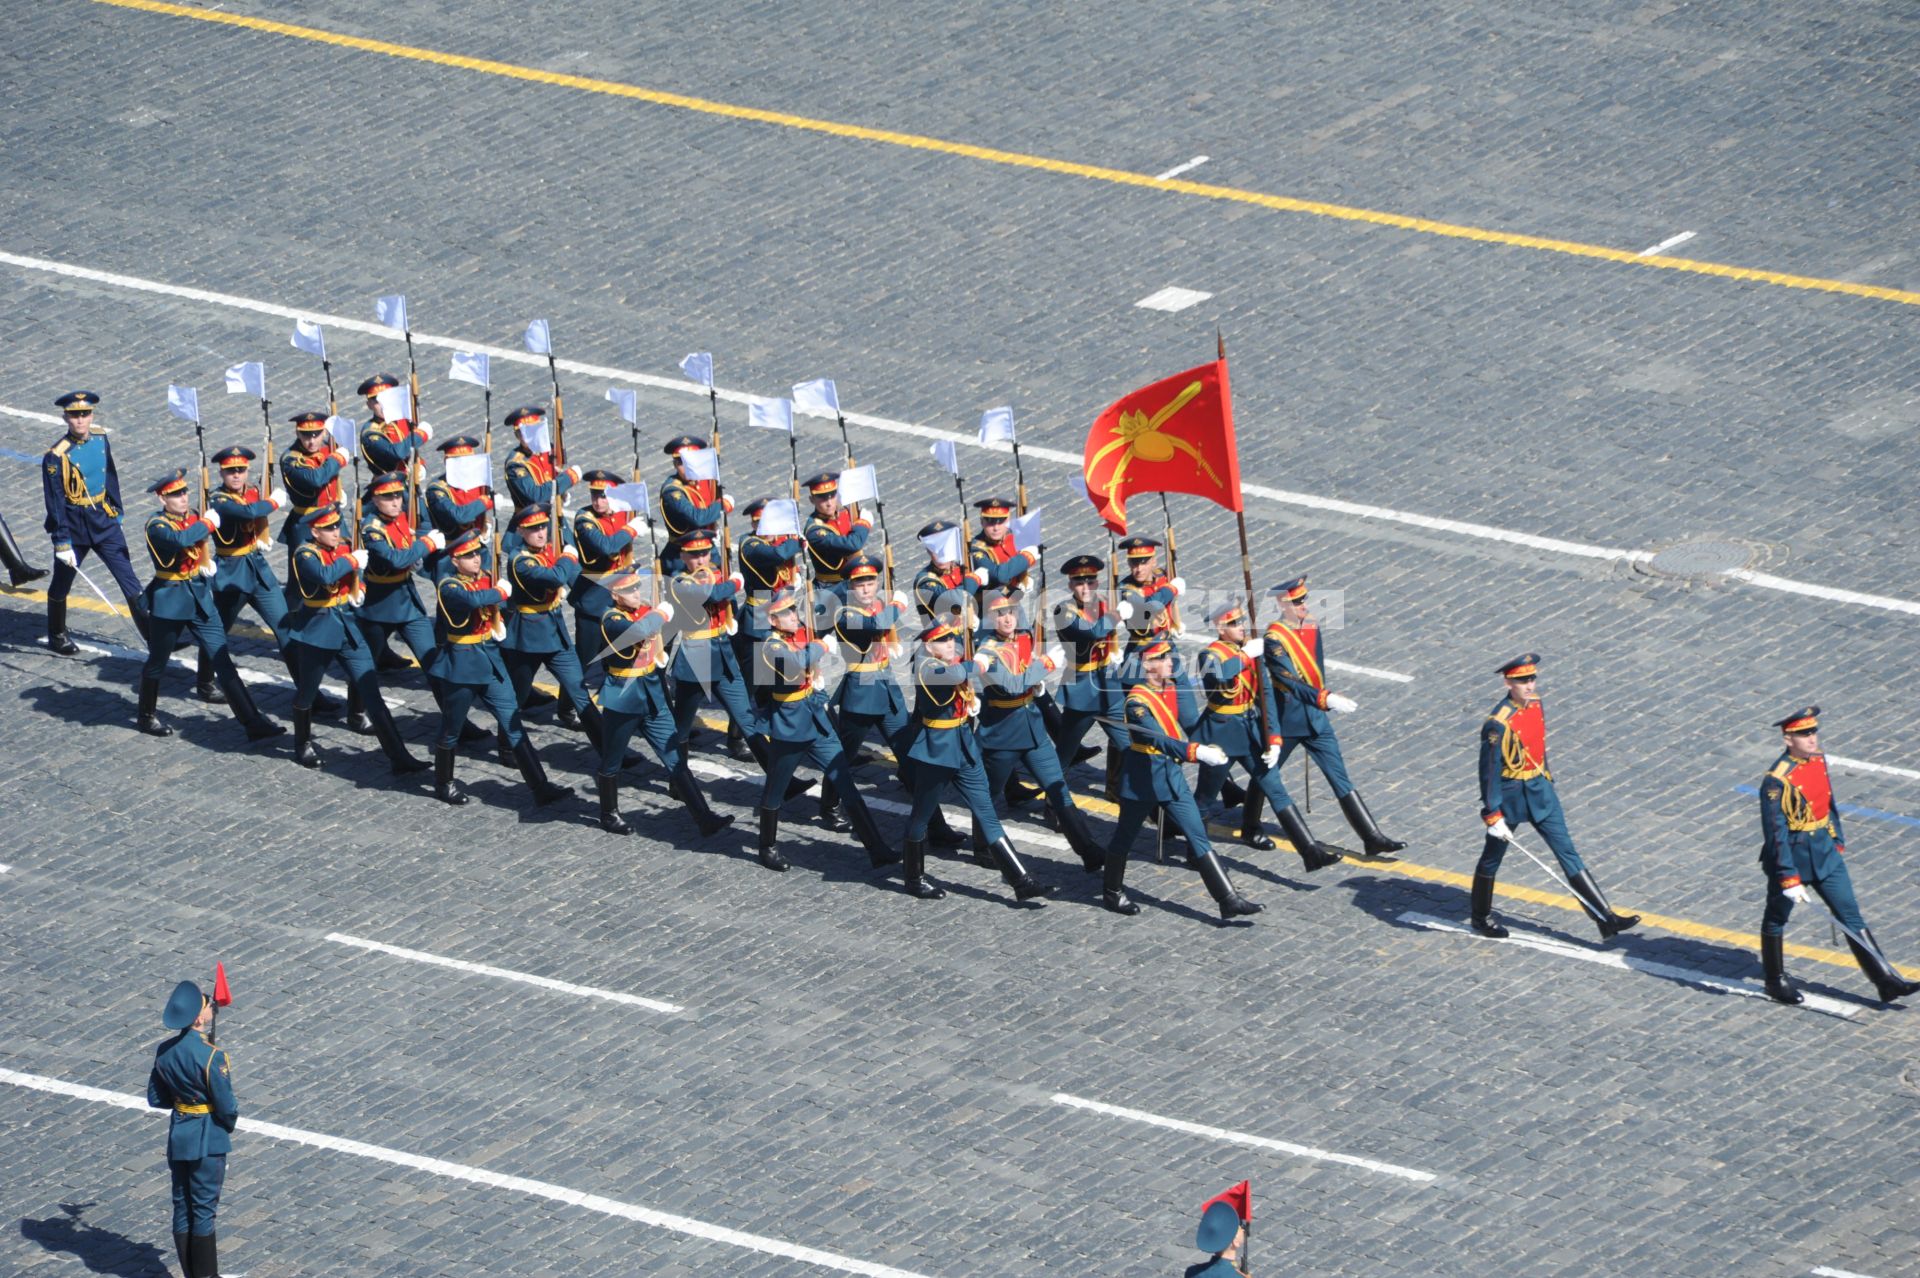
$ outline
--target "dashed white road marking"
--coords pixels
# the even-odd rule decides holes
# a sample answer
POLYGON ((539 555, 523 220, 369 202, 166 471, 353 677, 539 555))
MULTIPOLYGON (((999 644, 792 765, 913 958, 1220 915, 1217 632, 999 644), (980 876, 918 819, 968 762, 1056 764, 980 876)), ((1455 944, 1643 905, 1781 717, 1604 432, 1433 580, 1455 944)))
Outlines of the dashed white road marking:
POLYGON ((1206 155, 1198 155, 1155 176, 1157 180, 1164 181, 1188 172, 1208 162, 1210 157, 1206 155))
MULTIPOLYGON (((1769 999, 1762 984, 1714 976, 1695 970, 1681 968, 1637 957, 1621 951, 1590 949, 1544 938, 1515 933, 1503 940, 1481 937, 1464 924, 1410 911, 1399 916, 1400 922, 1425 929, 1462 934, 1470 939, 1504 945, 1514 945, 1584 962, 1640 973, 1708 990, 1763 1000, 1769 999)), ((1803 991, 1805 1008, 1841 1018, 1852 1018, 1860 1009, 1858 1005, 1803 991)))
POLYGON ((1637 256, 1646 257, 1658 255, 1695 237, 1697 233, 1693 231, 1683 231, 1651 247, 1641 251, 1637 256))
MULTIPOLYGON (((700 1239, 841 1272, 879 1278, 924 1278, 913 1272, 745 1232, 549 1183, 345 1138, 245 1117, 239 1119, 236 1130, 270 1139, 320 1149, 550 1201, 700 1239)), ((150 1110, 143 1096, 123 1094, 43 1076, 0 1068, 0 1082, 31 1090, 156 1115, 163 1111, 150 1110)))
POLYGON ((1212 297, 1213 293, 1172 286, 1167 286, 1135 302, 1135 307, 1173 313, 1187 309, 1212 297))
MULTIPOLYGON (((1593 560, 1633 563, 1649 560, 1655 552, 1590 544, 1323 496, 1243 483, 1242 493, 1284 505, 1593 560)), ((51 260, 0 251, 0 264, 142 292, 289 319, 304 319, 389 341, 402 341, 402 334, 378 324, 202 289, 185 287, 51 260)), ((1745 570, 1731 570, 1724 577, 1763 589, 1799 594, 1920 617, 1920 602, 1816 585, 1745 570)), ((702 397, 708 389, 691 381, 559 358, 554 365, 573 374, 702 397)), ((952 442, 970 448, 983 448, 974 433, 959 433, 863 413, 845 413, 847 423, 885 433, 952 442)), ((537 366, 546 364, 546 357, 462 339, 415 333, 412 340, 419 346, 487 353, 496 360, 537 366)), ((1022 457, 1049 461, 1079 469, 1084 461, 1078 452, 1022 444, 1022 457)), ((751 393, 715 388, 718 398, 743 405, 755 397, 751 393)))
POLYGON ((1920 770, 1911 769, 1875 763, 1829 754, 1825 756, 1829 765, 1837 768, 1898 777, 1911 780, 1920 780, 1920 770))
POLYGON ((1393 1164, 1163 1116, 1057 1092, 1050 1098, 1056 1103, 1109 1116, 1160 1127, 1210 1139, 1272 1150, 1299 1157, 1357 1167, 1387 1175, 1422 1183, 1438 1180, 1437 1174, 1393 1164))
POLYGON ((1870 1276, 1858 1273, 1825 1266, 1819 1266, 1811 1270, 1810 1274, 1819 1278, 1870 1278, 1870 1276))
POLYGON ((330 942, 350 946, 399 958, 494 978, 519 982, 563 993, 640 1007, 665 1014, 677 1013, 685 1009, 676 1004, 617 991, 602 989, 406 948, 341 933, 330 933, 324 938, 330 942))

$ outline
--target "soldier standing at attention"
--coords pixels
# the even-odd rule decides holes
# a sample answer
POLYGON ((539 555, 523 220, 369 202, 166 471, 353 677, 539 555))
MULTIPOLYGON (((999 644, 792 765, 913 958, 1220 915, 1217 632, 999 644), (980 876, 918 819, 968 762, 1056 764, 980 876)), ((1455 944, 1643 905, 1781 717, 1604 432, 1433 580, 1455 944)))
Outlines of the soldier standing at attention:
POLYGON ((151 1108, 171 1110, 166 1154, 172 1185, 173 1233, 176 1250, 185 1278, 218 1278, 217 1213, 233 1131, 240 1116, 232 1085, 230 1060, 225 1050, 214 1045, 211 1033, 214 1006, 195 983, 183 980, 176 986, 163 1010, 163 1025, 177 1035, 159 1044, 148 1083, 147 1102, 151 1108))

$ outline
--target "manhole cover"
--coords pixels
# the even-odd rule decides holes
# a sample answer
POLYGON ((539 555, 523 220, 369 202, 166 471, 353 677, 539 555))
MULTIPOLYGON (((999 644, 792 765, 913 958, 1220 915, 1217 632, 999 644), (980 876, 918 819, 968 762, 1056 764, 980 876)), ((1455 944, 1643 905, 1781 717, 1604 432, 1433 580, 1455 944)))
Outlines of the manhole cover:
POLYGON ((1642 565, 1647 571, 1658 575, 1687 578, 1711 577, 1747 567, 1755 555, 1751 546, 1735 541, 1706 539, 1684 542, 1658 551, 1642 565))

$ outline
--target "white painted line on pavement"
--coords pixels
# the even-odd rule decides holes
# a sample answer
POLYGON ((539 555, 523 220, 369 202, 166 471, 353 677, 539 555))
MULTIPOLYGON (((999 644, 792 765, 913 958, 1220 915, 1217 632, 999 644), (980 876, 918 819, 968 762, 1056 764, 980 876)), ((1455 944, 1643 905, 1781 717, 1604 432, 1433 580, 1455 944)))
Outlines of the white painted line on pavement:
POLYGON ((1920 770, 1916 770, 1864 761, 1829 754, 1825 756, 1828 765, 1844 769, 1899 777, 1905 779, 1920 780, 1920 770))
POLYGON ((1334 660, 1329 660, 1326 664, 1328 669, 1337 670, 1347 673, 1403 684, 1410 684, 1415 681, 1413 676, 1381 669, 1334 660))
POLYGON ((1640 252, 1637 256, 1646 257, 1658 255, 1695 237, 1697 233, 1693 231, 1684 231, 1640 252))
MULTIPOLYGON (((1500 543, 1579 558, 1635 563, 1649 560, 1655 552, 1590 544, 1243 482, 1242 492, 1284 505, 1500 543)), ((181 286, 39 258, 0 251, 0 264, 128 289, 289 319, 305 319, 390 341, 402 341, 402 335, 383 325, 206 290, 181 286)), ((1723 575, 1746 584, 1918 616, 1920 602, 1819 586, 1736 569, 1723 575)), ((691 381, 559 358, 554 366, 572 373, 702 397, 708 389, 691 381)), ((845 413, 847 423, 887 433, 952 442, 967 447, 1004 452, 1006 445, 982 446, 974 433, 958 433, 868 414, 845 413)), ((496 360, 541 366, 547 357, 461 339, 414 333, 416 345, 486 353, 496 360)), ((1081 453, 1023 444, 1021 456, 1082 468, 1081 453)), ((754 397, 750 393, 716 388, 718 398, 742 405, 754 397)))
MULTIPOLYGON (((1619 951, 1590 949, 1548 939, 1515 933, 1504 940, 1482 937, 1464 924, 1410 911, 1399 916, 1400 922, 1427 929, 1461 934, 1473 940, 1518 946, 1616 969, 1637 972, 1688 985, 1729 994, 1770 1001, 1762 985, 1730 978, 1718 977, 1641 958, 1619 951)), ((1807 1009, 1842 1018, 1852 1018, 1860 1010, 1858 1005, 1803 991, 1807 1009)))
POLYGON ((1176 314, 1212 297, 1213 293, 1172 286, 1167 286, 1135 302, 1135 308, 1151 309, 1176 314))
POLYGON ((1301 1157, 1352 1166, 1422 1183, 1434 1181, 1438 1177, 1433 1173, 1377 1161, 1167 1117, 1057 1092, 1050 1099, 1059 1104, 1217 1140, 1273 1150, 1301 1157))
POLYGON ((1188 172, 1208 162, 1210 157, 1206 155, 1198 155, 1157 175, 1155 180, 1164 181, 1188 172))
MULTIPOLYGON (((144 663, 148 655, 144 652, 120 645, 74 638, 75 646, 85 652, 144 663)), ((236 668, 244 683, 292 689, 295 682, 285 674, 256 670, 236 662, 236 668)), ((197 674, 197 655, 191 648, 171 655, 169 664, 197 674)), ((323 680, 321 688, 330 695, 343 698, 349 693, 345 685, 323 680)), ((390 708, 404 708, 406 703, 383 689, 382 698, 390 708)), ((44 646, 45 638, 34 640, 44 646)))
MULTIPOLYGON (((912 1272, 745 1232, 545 1182, 353 1140, 244 1117, 238 1121, 237 1130, 271 1139, 335 1152, 457 1180, 544 1199, 672 1232, 841 1272, 879 1278, 924 1278, 912 1272)), ((0 1068, 0 1082, 36 1091, 152 1114, 164 1112, 147 1108, 146 1098, 0 1068)))
POLYGON ((1870 1278, 1870 1276, 1858 1273, 1825 1266, 1819 1266, 1811 1270, 1809 1274, 1823 1278, 1870 1278))
POLYGON ((64 426, 64 419, 53 414, 16 408, 0 404, 0 415, 8 416, 47 423, 47 424, 64 426))
POLYGON ((341 933, 328 933, 325 940, 404 959, 531 985, 564 993, 641 1007, 665 1014, 684 1011, 679 1005, 622 992, 607 990, 401 947, 341 933))

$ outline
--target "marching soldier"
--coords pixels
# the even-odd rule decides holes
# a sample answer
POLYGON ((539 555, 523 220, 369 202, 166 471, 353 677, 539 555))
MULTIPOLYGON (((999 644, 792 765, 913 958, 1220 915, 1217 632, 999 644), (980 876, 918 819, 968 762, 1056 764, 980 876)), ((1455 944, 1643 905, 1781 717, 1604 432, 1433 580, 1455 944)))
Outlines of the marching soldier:
POLYGON ((1143 680, 1128 690, 1125 707, 1131 742, 1120 780, 1120 813, 1106 856, 1102 898, 1105 908, 1124 915, 1138 914, 1140 908, 1124 894, 1124 875, 1131 846, 1142 824, 1158 811, 1163 821, 1170 818, 1187 844, 1189 860, 1197 867, 1224 920, 1258 913, 1265 907, 1239 896, 1211 847, 1203 821, 1179 765, 1192 761, 1220 767, 1227 759, 1220 747, 1189 741, 1182 724, 1179 687, 1173 680, 1172 639, 1161 637, 1144 642, 1137 652, 1143 680))
MULTIPOLYGON (((1064 836, 1089 872, 1100 872, 1105 860, 1104 848, 1093 836, 1080 809, 1075 805, 1036 700, 1044 688, 1047 675, 1065 666, 1065 650, 1057 645, 1042 653, 1036 652, 1033 629, 1021 623, 1021 591, 1011 588, 994 592, 987 605, 991 633, 981 641, 974 658, 981 675, 983 702, 976 729, 990 795, 1002 791, 1017 767, 1023 768, 1038 782, 1064 836)), ((976 860, 984 853, 984 835, 978 822, 974 827, 976 860)))
POLYGON ((925 850, 930 823, 944 787, 951 783, 986 838, 988 854, 1020 901, 1054 894, 1055 886, 1039 884, 1024 867, 995 810, 973 721, 982 711, 972 680, 977 667, 963 659, 960 649, 967 625, 963 620, 936 620, 920 631, 921 653, 915 663, 915 699, 908 757, 912 764, 913 795, 904 848, 906 891, 920 899, 940 899, 946 892, 925 876, 925 850))
POLYGON ((507 579, 495 583, 483 567, 484 532, 469 529, 447 545, 448 572, 437 583, 437 635, 440 642, 426 670, 437 691, 443 718, 434 748, 435 797, 455 807, 470 800, 454 781, 455 751, 476 698, 487 705, 537 803, 541 807, 573 794, 571 787, 551 783, 530 739, 526 736, 499 646, 507 631, 500 614, 514 593, 507 579))
POLYGON ((707 441, 699 436, 681 435, 669 441, 663 449, 673 461, 674 473, 661 487, 659 498, 663 518, 670 540, 662 556, 662 572, 669 574, 679 571, 680 566, 675 548, 680 539, 697 530, 706 532, 717 542, 723 540, 721 532, 726 517, 734 508, 733 500, 716 480, 695 480, 689 477, 681 455, 690 450, 707 448, 707 441))
MULTIPOLYGON (((484 535, 487 519, 507 504, 504 498, 494 496, 487 487, 453 488, 446 474, 443 461, 443 474, 427 486, 426 503, 429 521, 449 545, 469 532, 481 532, 482 564, 489 572, 493 571, 492 553, 484 535)), ((471 436, 462 435, 448 439, 436 447, 447 461, 481 453, 482 442, 471 436)), ((435 550, 426 559, 428 575, 437 583, 451 570, 445 552, 435 550)))
POLYGON ((1509 933, 1491 912, 1496 876, 1517 823, 1531 822, 1558 860, 1576 897, 1596 924, 1604 941, 1639 924, 1640 916, 1616 914, 1573 847, 1547 762, 1546 729, 1538 685, 1539 654, 1526 653, 1498 668, 1506 683, 1507 695, 1488 715, 1479 734, 1479 776, 1486 836, 1482 854, 1475 869, 1471 900, 1471 924, 1478 933, 1499 939, 1509 933))
POLYGON ((1195 1245, 1200 1251, 1211 1254, 1210 1260, 1188 1267, 1185 1278, 1245 1278, 1245 1272, 1235 1263, 1245 1238, 1244 1227, 1235 1208, 1229 1202, 1215 1201, 1206 1208, 1196 1233, 1195 1245))
MULTIPOLYGON (((1118 542, 1118 549, 1126 553, 1127 573, 1120 584, 1120 598, 1128 644, 1127 659, 1121 667, 1123 691, 1140 680, 1138 651, 1149 643, 1162 638, 1170 641, 1178 635, 1176 601, 1185 591, 1184 579, 1165 576, 1160 572, 1157 557, 1159 541, 1145 536, 1133 536, 1118 542)), ((1169 647, 1176 677, 1180 669, 1180 656, 1169 647)))
MULTIPOLYGON (((208 498, 209 509, 219 517, 212 533, 216 568, 212 583, 213 597, 223 631, 230 632, 243 607, 249 606, 273 633, 283 660, 287 661, 281 631, 286 609, 284 589, 267 560, 266 547, 272 543, 268 530, 268 517, 290 504, 284 489, 264 495, 248 483, 253 451, 234 445, 212 455, 220 482, 208 498)), ((218 705, 226 700, 215 684, 208 651, 201 649, 194 693, 203 701, 218 705)))
POLYGON ((157 1046, 147 1089, 147 1103, 151 1108, 171 1110, 166 1153, 172 1186, 172 1233, 182 1272, 189 1278, 218 1278, 217 1214, 231 1141, 240 1114, 233 1090, 231 1062, 227 1052, 214 1044, 211 1031, 214 1006, 195 983, 183 980, 176 986, 162 1012, 163 1027, 177 1034, 157 1046))
POLYGON ((553 674, 561 689, 561 707, 571 710, 570 723, 581 725, 596 748, 604 744, 604 728, 585 686, 580 655, 559 610, 582 572, 576 548, 557 545, 554 535, 561 525, 546 504, 534 503, 521 507, 512 518, 520 543, 507 560, 513 595, 510 605, 503 609, 507 633, 499 648, 519 707, 526 707, 536 673, 543 666, 553 674))
MULTIPOLYGON (((686 534, 679 546, 681 569, 672 576, 670 591, 683 625, 671 666, 670 679, 681 743, 686 743, 700 709, 716 699, 723 705, 731 723, 745 735, 750 747, 759 746, 754 736, 762 731, 745 675, 739 665, 730 638, 737 629, 734 611, 745 590, 743 575, 721 576, 713 562, 713 539, 705 530, 686 534)), ((765 755, 756 750, 755 759, 765 768, 765 755)))
POLYGON ((1846 933, 1850 950, 1884 1003, 1920 993, 1920 982, 1908 981, 1889 960, 1864 922, 1843 857, 1846 840, 1819 736, 1819 706, 1807 706, 1773 725, 1781 730, 1784 750, 1762 779, 1759 796, 1763 843, 1760 859, 1769 882, 1760 940, 1767 993, 1781 1003, 1798 1004, 1805 1000, 1784 971, 1784 932, 1793 908, 1816 891, 1846 933))
POLYGON ((447 536, 435 527, 420 535, 404 509, 407 480, 401 471, 379 475, 367 488, 373 511, 363 517, 360 540, 369 557, 364 575, 365 600, 357 610, 361 627, 375 653, 385 650, 392 635, 398 634, 423 670, 435 650, 432 624, 414 583, 415 570, 433 553, 443 550, 447 536))
POLYGON ((294 550, 289 604, 296 602, 283 621, 296 682, 294 697, 294 761, 306 768, 319 768, 322 759, 312 744, 312 713, 326 666, 338 663, 367 717, 395 775, 419 772, 427 766, 410 755, 382 696, 370 645, 360 626, 356 610, 363 599, 360 576, 371 559, 368 551, 344 544, 340 509, 327 505, 305 516, 300 542, 294 550))
POLYGON ((1194 803, 1204 811, 1220 793, 1234 763, 1243 767, 1251 783, 1247 791, 1239 837, 1251 846, 1265 851, 1276 846, 1260 829, 1260 808, 1263 797, 1272 803, 1280 829, 1310 872, 1341 862, 1341 854, 1317 842, 1283 784, 1279 768, 1283 740, 1271 689, 1261 683, 1254 663, 1261 658, 1263 640, 1247 640, 1247 612, 1237 601, 1217 606, 1207 619, 1216 628, 1216 639, 1200 654, 1197 664, 1205 699, 1200 719, 1192 733, 1192 741, 1216 746, 1227 756, 1225 765, 1202 765, 1194 803), (1266 696, 1266 736, 1261 740, 1262 707, 1256 699, 1257 690, 1266 696))
POLYGON ((816 767, 838 792, 849 823, 876 869, 900 859, 881 835, 853 779, 847 756, 842 752, 827 712, 820 668, 829 650, 800 625, 797 594, 782 592, 767 607, 772 633, 759 647, 759 688, 766 700, 763 720, 755 730, 766 735, 766 778, 759 804, 757 848, 761 863, 773 871, 786 871, 788 863, 775 846, 781 802, 791 796, 788 787, 796 767, 803 760, 816 767))
POLYGON ((1386 837, 1379 829, 1363 799, 1349 778, 1328 712, 1350 713, 1358 708, 1353 699, 1326 689, 1323 633, 1309 609, 1306 579, 1303 575, 1272 588, 1282 615, 1265 630, 1263 649, 1265 671, 1278 713, 1275 730, 1285 738, 1278 761, 1282 767, 1295 749, 1304 747, 1322 772, 1355 834, 1361 839, 1366 856, 1382 856, 1403 850, 1407 843, 1386 837))
POLYGON ((988 575, 982 585, 986 589, 1026 588, 1029 574, 1040 566, 1041 548, 1017 549, 1009 532, 1013 503, 1005 499, 993 498, 974 502, 980 513, 980 529, 969 544, 969 565, 975 572, 983 571, 988 575))
POLYGON ((295 442, 280 458, 280 474, 291 503, 291 513, 282 526, 278 539, 287 549, 289 575, 291 579, 294 553, 306 538, 308 517, 318 510, 339 503, 342 497, 341 473, 350 460, 344 452, 336 447, 326 431, 327 414, 317 412, 303 412, 288 418, 295 428, 295 442))
POLYGON ((528 434, 546 420, 545 410, 537 406, 516 408, 506 416, 505 425, 516 432, 518 442, 506 462, 505 470, 509 492, 516 512, 536 504, 544 504, 553 512, 556 522, 563 520, 566 498, 581 478, 580 468, 571 465, 557 471, 551 447, 534 453, 528 441, 528 434))
POLYGON ((1124 716, 1124 693, 1116 673, 1126 654, 1117 632, 1132 612, 1132 604, 1122 603, 1115 610, 1099 597, 1099 580, 1106 563, 1094 555, 1079 555, 1062 565, 1071 591, 1071 601, 1055 610, 1056 635, 1068 658, 1057 697, 1062 709, 1062 723, 1055 741, 1056 753, 1063 758, 1077 758, 1088 729, 1102 719, 1110 721, 1101 727, 1108 740, 1106 792, 1116 797, 1118 772, 1127 741, 1125 732, 1112 725, 1124 716))
POLYGON ((598 698, 605 731, 596 778, 602 828, 617 835, 633 832, 618 810, 618 781, 627 746, 636 731, 643 735, 668 774, 667 792, 694 816, 701 837, 710 836, 733 824, 733 817, 715 815, 693 777, 674 720, 667 684, 662 626, 676 615, 670 600, 650 608, 645 599, 645 578, 634 572, 622 572, 605 581, 614 601, 601 620, 606 677, 598 698))
MULTIPOLYGON (((769 499, 760 497, 747 505, 743 512, 753 530, 738 543, 736 571, 745 584, 745 594, 735 612, 736 631, 730 638, 737 664, 743 672, 753 669, 758 646, 772 631, 765 611, 773 596, 781 590, 797 590, 801 587, 802 557, 805 551, 804 538, 797 534, 762 535, 758 525, 769 499)), ((738 761, 754 760, 753 754, 737 724, 728 719, 725 752, 738 761)))
POLYGON ((816 591, 815 607, 829 619, 846 600, 846 563, 865 549, 873 523, 854 508, 842 508, 838 494, 838 474, 823 472, 804 481, 814 509, 804 527, 804 537, 811 560, 816 591))
POLYGON ((576 652, 584 674, 598 649, 600 615, 612 606, 612 597, 601 583, 605 577, 633 570, 638 527, 634 512, 613 509, 608 491, 622 483, 617 473, 597 468, 584 475, 590 498, 588 505, 575 515, 573 529, 581 570, 568 596, 574 615, 576 652))
POLYGON ((432 427, 425 422, 415 423, 405 419, 387 422, 378 398, 381 392, 399 386, 399 381, 390 373, 377 373, 359 384, 358 393, 365 398, 370 419, 361 426, 358 435, 361 453, 376 475, 399 471, 405 481, 409 467, 414 471, 413 478, 424 478, 425 466, 419 455, 432 437, 432 427))
POLYGON ((106 564, 127 604, 137 629, 145 638, 148 629, 141 584, 133 569, 120 521, 123 508, 118 477, 107 435, 93 431, 94 412, 101 398, 91 391, 73 391, 54 401, 63 412, 67 433, 51 447, 42 460, 43 494, 46 514, 45 527, 51 538, 56 565, 47 591, 48 613, 47 640, 50 651, 71 657, 80 651, 67 633, 67 599, 85 556, 93 552, 106 564))
POLYGON ((243 725, 250 742, 281 735, 285 728, 260 713, 233 663, 209 582, 216 572, 212 536, 221 519, 217 513, 195 514, 190 508, 190 490, 184 472, 177 470, 150 485, 149 491, 160 497, 163 507, 149 518, 144 529, 155 576, 146 588, 144 601, 149 620, 149 653, 142 670, 138 698, 138 728, 143 733, 164 738, 172 733, 156 716, 159 681, 179 639, 189 631, 201 649, 204 663, 218 680, 235 718, 243 725))
MULTIPOLYGON (((929 549, 928 561, 913 578, 912 588, 922 626, 938 621, 958 622, 974 607, 980 590, 984 588, 991 574, 984 568, 972 569, 957 561, 942 561, 929 549)), ((957 526, 948 520, 935 520, 920 529, 918 534, 924 546, 926 540, 952 531, 957 526)))

